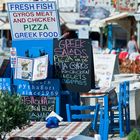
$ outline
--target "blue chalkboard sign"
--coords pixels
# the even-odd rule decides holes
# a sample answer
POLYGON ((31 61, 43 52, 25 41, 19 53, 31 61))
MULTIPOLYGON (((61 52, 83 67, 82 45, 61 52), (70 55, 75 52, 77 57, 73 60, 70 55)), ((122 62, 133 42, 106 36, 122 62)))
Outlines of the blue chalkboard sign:
POLYGON ((48 79, 44 80, 36 81, 31 82, 33 81, 18 80, 14 80, 14 86, 15 84, 17 88, 16 91, 17 93, 24 96, 55 96, 53 97, 59 96, 60 87, 60 83, 59 79, 48 79))
POLYGON ((9 78, 0 78, 0 90, 2 91, 6 91, 10 92, 11 90, 11 79, 9 78))

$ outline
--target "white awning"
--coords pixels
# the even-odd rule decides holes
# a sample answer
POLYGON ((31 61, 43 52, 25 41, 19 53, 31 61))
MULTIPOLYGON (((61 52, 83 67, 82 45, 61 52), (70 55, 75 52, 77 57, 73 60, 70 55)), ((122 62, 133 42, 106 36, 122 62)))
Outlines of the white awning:
POLYGON ((106 25, 107 24, 103 21, 99 19, 93 19, 90 23, 90 27, 92 30, 93 31, 97 29, 100 31, 101 26, 102 27, 105 27, 106 25))
POLYGON ((129 16, 130 16, 128 12, 122 12, 124 13, 119 13, 111 16, 102 20, 102 22, 107 23, 111 23, 121 19, 126 18, 129 16))
POLYGON ((73 12, 59 12, 60 17, 67 23, 71 23, 75 24, 75 21, 78 20, 90 20, 90 18, 83 18, 79 16, 79 13, 73 12))
POLYGON ((82 28, 90 28, 90 26, 88 25, 82 25, 76 24, 76 20, 90 20, 90 18, 83 18, 79 17, 79 13, 71 12, 61 12, 59 13, 60 17, 60 22, 61 24, 65 24, 70 30, 78 30, 82 28))
POLYGON ((87 25, 78 25, 70 23, 66 23, 66 26, 70 29, 74 30, 78 30, 82 28, 89 28, 89 26, 87 25))

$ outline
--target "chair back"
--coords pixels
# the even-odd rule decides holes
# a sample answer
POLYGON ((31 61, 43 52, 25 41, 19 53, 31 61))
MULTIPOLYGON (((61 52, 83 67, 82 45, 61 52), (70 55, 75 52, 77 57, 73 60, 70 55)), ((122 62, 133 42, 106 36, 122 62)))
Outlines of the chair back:
POLYGON ((119 92, 120 90, 119 97, 119 103, 121 103, 121 105, 125 107, 129 105, 129 81, 124 81, 126 82, 120 83, 120 88, 119 92))
POLYGON ((70 121, 80 120, 84 120, 89 121, 89 119, 92 123, 92 129, 96 130, 97 123, 98 119, 98 115, 100 106, 98 103, 94 106, 92 105, 93 106, 88 105, 90 106, 86 105, 78 105, 80 106, 76 105, 72 105, 66 104, 67 120, 67 121, 72 122, 70 121))

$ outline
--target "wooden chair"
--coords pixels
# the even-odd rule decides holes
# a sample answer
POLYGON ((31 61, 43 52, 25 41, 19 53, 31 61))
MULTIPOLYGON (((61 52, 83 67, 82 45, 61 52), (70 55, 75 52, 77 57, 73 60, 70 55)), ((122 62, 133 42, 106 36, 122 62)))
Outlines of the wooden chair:
POLYGON ((126 131, 127 135, 130 131, 130 119, 129 102, 129 82, 125 81, 125 82, 120 83, 119 88, 119 100, 118 105, 114 106, 110 106, 109 108, 110 114, 110 129, 112 134, 113 132, 113 134, 117 131, 119 131, 120 135, 120 137, 123 137, 125 134, 126 131))
POLYGON ((80 120, 84 121, 82 120, 87 121, 91 121, 92 129, 95 131, 97 131, 97 126, 98 116, 100 105, 98 103, 94 106, 83 105, 77 106, 79 105, 74 105, 66 104, 67 122, 68 120, 68 122, 80 120))

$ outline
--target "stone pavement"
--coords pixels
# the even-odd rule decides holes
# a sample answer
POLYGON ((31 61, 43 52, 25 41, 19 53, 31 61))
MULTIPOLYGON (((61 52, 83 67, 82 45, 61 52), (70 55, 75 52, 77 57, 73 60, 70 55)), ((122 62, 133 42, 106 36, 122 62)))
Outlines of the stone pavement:
MULTIPOLYGON (((119 137, 119 134, 115 134, 112 138, 110 134, 109 137, 109 139, 107 140, 127 140, 127 136, 126 136, 122 138, 119 137)), ((132 132, 133 128, 136 128, 139 132, 140 134, 140 125, 139 122, 137 126, 135 125, 131 125, 131 130, 132 132)))

